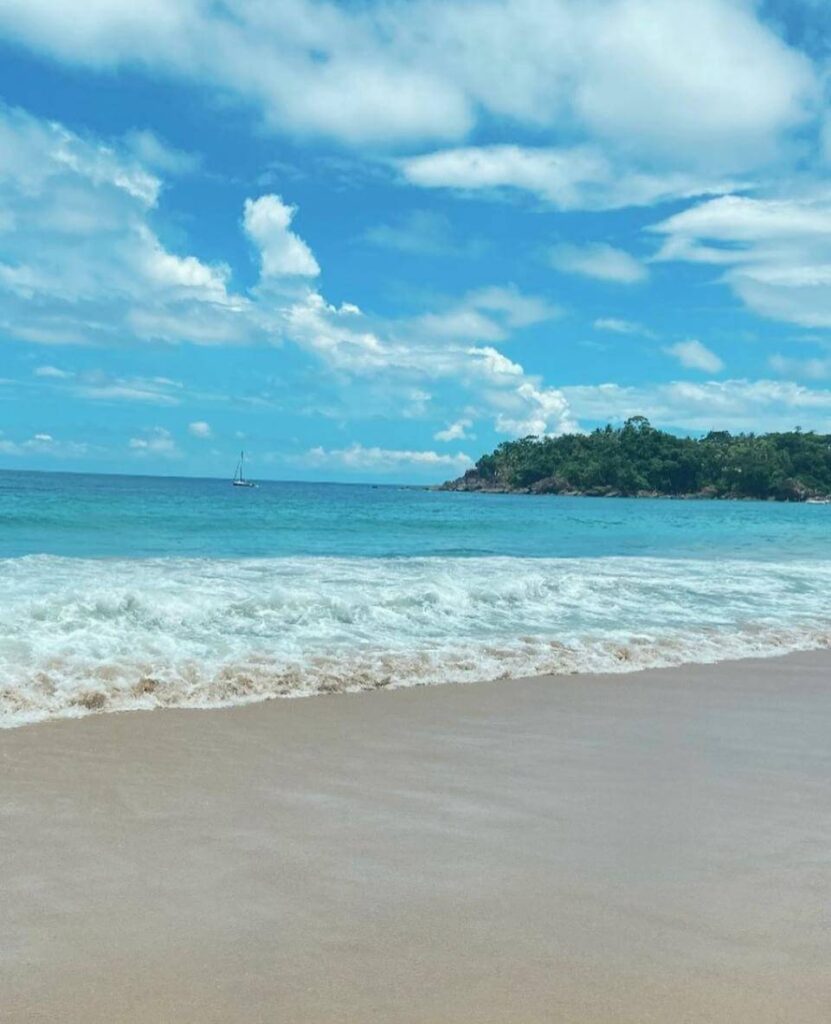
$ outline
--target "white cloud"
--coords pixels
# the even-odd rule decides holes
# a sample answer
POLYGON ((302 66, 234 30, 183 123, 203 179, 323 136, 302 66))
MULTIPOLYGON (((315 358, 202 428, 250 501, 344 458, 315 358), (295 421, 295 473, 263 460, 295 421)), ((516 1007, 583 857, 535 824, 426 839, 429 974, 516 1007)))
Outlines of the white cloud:
POLYGON ((581 205, 580 190, 600 182, 607 183, 609 175, 607 161, 599 153, 589 150, 529 149, 514 145, 494 145, 483 147, 469 147, 445 150, 402 159, 398 164, 407 182, 424 187, 452 188, 472 191, 511 188, 533 192, 555 205, 566 209, 581 205))
POLYGON ((443 442, 448 442, 456 440, 465 440, 474 436, 469 433, 473 421, 468 417, 464 417, 450 424, 445 428, 436 432, 433 439, 443 442))
POLYGON ((279 195, 267 194, 255 200, 247 199, 245 203, 243 224, 246 232, 260 250, 262 274, 265 278, 288 276, 317 276, 321 270, 307 244, 289 229, 296 211, 296 207, 285 204, 279 195))
MULTIPOLYGON (((262 246, 264 277, 245 294, 232 292, 227 267, 168 251, 150 226, 151 208, 161 184, 129 156, 123 166, 117 151, 92 138, 84 139, 24 114, 0 109, 0 131, 5 131, 9 147, 0 149, 0 200, 16 210, 16 226, 0 236, 0 326, 12 337, 42 344, 72 343, 103 346, 160 341, 200 344, 293 344, 311 355, 341 388, 353 378, 365 378, 365 393, 384 392, 383 401, 416 416, 423 413, 427 400, 411 398, 433 381, 447 381, 473 397, 483 413, 524 424, 530 420, 546 432, 559 432, 570 422, 563 398, 492 346, 519 330, 558 315, 558 308, 542 297, 524 294, 512 286, 492 286, 471 291, 452 304, 421 317, 384 321, 365 316, 353 303, 331 304, 300 275, 287 275, 280 271, 318 269, 305 242, 289 230, 293 210, 273 195, 248 202, 246 223, 262 246), (152 179, 153 189, 140 187, 152 179), (61 217, 71 207, 72 218, 61 217)), ((183 398, 179 385, 157 378, 131 378, 85 373, 70 379, 74 393, 89 399, 175 405, 183 398)), ((147 438, 139 438, 135 451, 148 451, 147 438)))
POLYGON ((399 415, 403 418, 415 419, 423 417, 426 413, 433 396, 430 392, 417 387, 413 387, 402 394, 403 403, 399 405, 399 415))
POLYGON ((694 158, 707 158, 700 150, 709 146, 723 159, 729 152, 736 161, 749 152, 761 158, 773 154, 777 127, 803 121, 814 98, 814 82, 809 61, 787 47, 756 18, 750 5, 708 0, 675 0, 670 4, 656 0, 629 0, 607 5, 601 16, 592 18, 596 32, 589 44, 592 61, 591 70, 577 84, 577 104, 585 120, 602 136, 627 143, 636 137, 639 145, 666 156, 680 151, 694 158))
POLYGON ((181 401, 182 383, 162 377, 114 377, 102 371, 88 371, 76 377, 71 389, 72 393, 80 397, 94 401, 113 402, 136 402, 162 406, 177 406, 181 401))
POLYGON ((425 314, 413 321, 418 333, 432 337, 487 342, 504 341, 512 331, 554 319, 561 315, 559 308, 541 297, 522 293, 513 286, 503 287, 494 286, 470 291, 458 302, 442 312, 425 314))
POLYGON ((732 380, 697 382, 681 381, 638 387, 626 387, 613 383, 562 388, 573 414, 583 421, 601 422, 620 421, 635 415, 646 415, 655 425, 695 431, 726 429, 733 431, 790 430, 796 425, 824 432, 831 432, 831 390, 814 390, 790 381, 736 379, 732 380))
POLYGON ((520 328, 533 325, 554 319, 562 315, 559 308, 540 296, 523 294, 515 286, 503 287, 494 286, 479 289, 468 294, 465 301, 475 308, 490 312, 502 318, 503 322, 510 328, 520 328))
POLYGON ((665 238, 656 259, 682 261, 721 267, 722 279, 753 310, 759 314, 809 327, 831 327, 831 197, 824 187, 786 199, 725 196, 696 205, 653 226, 652 230, 665 238))
POLYGON ((35 376, 43 378, 60 379, 71 379, 75 374, 50 365, 43 365, 35 368, 33 372, 35 376))
POLYGON ((194 421, 188 424, 188 430, 191 436, 202 439, 206 439, 212 437, 212 431, 210 425, 205 421, 194 421))
POLYGON ((524 380, 513 394, 509 393, 503 397, 509 400, 503 403, 507 410, 513 405, 513 409, 498 414, 495 423, 495 429, 504 434, 512 436, 520 436, 569 433, 578 431, 579 427, 573 417, 569 402, 563 389, 545 388, 530 380, 524 380))
POLYGON ((0 455, 19 457, 35 455, 44 455, 52 458, 59 459, 82 457, 88 454, 90 450, 88 444, 71 441, 63 441, 46 432, 38 432, 21 441, 15 441, 4 436, 0 430, 0 455))
POLYGON ((607 317, 595 319, 592 326, 597 330, 626 335, 638 335, 651 336, 652 332, 641 324, 636 322, 618 318, 607 317))
POLYGON ((421 467, 439 467, 466 468, 473 464, 473 460, 466 453, 444 454, 433 451, 385 449, 378 447, 366 447, 355 442, 350 447, 343 449, 326 450, 322 447, 313 448, 306 454, 305 461, 315 466, 338 466, 353 469, 362 469, 370 471, 386 471, 404 468, 421 467))
POLYGON ((732 262, 737 252, 727 246, 744 246, 763 242, 800 240, 807 237, 822 238, 827 236, 831 222, 831 215, 826 196, 822 194, 814 200, 800 197, 785 200, 753 198, 733 195, 716 198, 678 213, 654 226, 652 230, 668 236, 663 255, 670 258, 676 251, 693 257, 700 256, 704 262, 732 262), (715 250, 700 249, 700 241, 713 241, 719 248, 715 250))
POLYGON ((79 136, 58 125, 0 105, 0 206, 14 210, 14 220, 0 235, 0 324, 10 336, 39 343, 106 344, 127 340, 218 341, 227 343, 263 333, 250 315, 250 301, 227 291, 228 267, 207 265, 193 256, 169 252, 158 239, 149 222, 161 188, 160 178, 143 166, 126 146, 79 136), (206 325, 210 327, 210 339, 203 338, 206 325))
POLYGON ((494 342, 503 340, 506 336, 505 328, 498 322, 472 306, 462 305, 442 312, 425 314, 418 318, 418 326, 427 336, 458 340, 462 339, 494 342))
POLYGON ((148 377, 134 376, 127 377, 115 376, 103 370, 95 369, 71 372, 47 365, 36 367, 33 372, 36 377, 45 382, 45 386, 73 396, 89 400, 113 403, 136 402, 164 406, 175 406, 181 403, 184 393, 184 386, 182 382, 161 376, 148 377))
POLYGON ((643 205, 729 191, 738 185, 734 180, 698 170, 688 171, 663 170, 659 172, 641 170, 611 159, 596 146, 584 146, 568 149, 498 144, 487 146, 447 149, 400 159, 397 165, 407 183, 421 187, 455 189, 464 194, 499 193, 506 190, 529 193, 545 203, 561 210, 587 209, 604 210, 643 205))
POLYGON ((524 424, 532 417, 538 432, 560 433, 572 426, 567 404, 558 390, 544 387, 536 378, 528 376, 521 365, 505 356, 491 345, 471 344, 442 333, 447 324, 443 322, 437 335, 431 331, 438 324, 423 317, 410 322, 384 324, 388 336, 383 338, 368 328, 364 320, 352 312, 330 306, 318 295, 312 294, 290 308, 288 334, 294 342, 314 353, 331 369, 370 381, 382 379, 385 397, 401 393, 405 398, 414 381, 451 380, 457 387, 474 394, 486 407, 496 411, 507 433, 509 418, 524 424))
POLYGON ((641 282, 647 278, 648 272, 644 266, 628 252, 605 243, 592 243, 584 245, 562 244, 550 249, 549 258, 552 266, 561 271, 591 277, 601 280, 624 284, 633 284, 641 282))
POLYGON ((141 241, 140 256, 147 279, 158 285, 181 291, 183 295, 193 296, 202 301, 210 301, 221 305, 229 301, 226 287, 230 277, 230 270, 226 265, 208 266, 192 256, 181 257, 166 251, 155 236, 145 226, 140 226, 136 231, 141 241))
POLYGON ((487 376, 495 379, 504 378, 522 378, 524 374, 523 368, 497 350, 489 346, 469 348, 466 354, 475 360, 475 364, 483 370, 487 376))
POLYGON ((63 61, 102 70, 126 65, 157 77, 166 75, 207 86, 259 108, 268 126, 297 134, 328 135, 353 144, 464 138, 477 123, 499 121, 534 130, 597 137, 618 148, 637 147, 657 159, 733 164, 769 158, 780 136, 803 122, 816 94, 816 77, 808 60, 782 42, 760 18, 754 5, 723 0, 613 0, 583 5, 563 0, 508 0, 504 3, 417 0, 409 4, 370 3, 350 6, 295 0, 280 5, 236 4, 233 19, 222 6, 186 0, 151 0, 136 7, 119 0, 97 0, 82 7, 51 0, 7 0, 0 10, 0 27, 6 36, 63 61))
POLYGON ((139 457, 156 456, 175 459, 180 457, 181 453, 169 431, 161 427, 154 427, 144 432, 143 436, 129 438, 128 447, 131 453, 139 457))
POLYGON ((693 339, 686 341, 682 341, 666 347, 665 351, 677 359, 680 364, 686 368, 700 370, 707 373, 717 373, 724 368, 724 363, 717 355, 697 340, 693 339))

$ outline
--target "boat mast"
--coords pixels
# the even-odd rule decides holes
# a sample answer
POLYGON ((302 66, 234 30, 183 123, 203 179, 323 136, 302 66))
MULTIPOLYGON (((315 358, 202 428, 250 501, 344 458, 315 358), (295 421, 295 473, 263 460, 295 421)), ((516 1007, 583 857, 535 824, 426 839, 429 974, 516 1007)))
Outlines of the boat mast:
POLYGON ((246 480, 244 473, 244 451, 241 451, 232 483, 237 486, 242 486, 252 488, 257 486, 256 483, 246 480))

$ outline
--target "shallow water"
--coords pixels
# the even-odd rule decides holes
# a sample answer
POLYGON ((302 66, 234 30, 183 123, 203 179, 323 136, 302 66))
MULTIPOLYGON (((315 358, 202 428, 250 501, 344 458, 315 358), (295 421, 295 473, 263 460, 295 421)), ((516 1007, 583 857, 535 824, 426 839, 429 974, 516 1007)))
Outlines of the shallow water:
POLYGON ((208 706, 336 690, 479 680, 547 672, 613 671, 827 646, 831 640, 831 507, 758 503, 467 495, 391 487, 264 483, 256 490, 234 489, 225 481, 0 472, 0 725, 137 707, 208 706))

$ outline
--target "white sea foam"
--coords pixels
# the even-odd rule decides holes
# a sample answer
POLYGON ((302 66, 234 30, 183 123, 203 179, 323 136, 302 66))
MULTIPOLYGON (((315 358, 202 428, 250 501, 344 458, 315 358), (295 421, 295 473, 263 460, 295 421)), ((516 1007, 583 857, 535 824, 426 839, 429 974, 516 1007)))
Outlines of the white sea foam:
POLYGON ((73 717, 96 712, 161 707, 212 707, 270 698, 346 690, 484 680, 533 674, 613 671, 759 655, 831 645, 831 563, 666 560, 639 558, 561 559, 482 558, 356 559, 298 558, 258 560, 85 560, 35 556, 0 561, 0 725, 10 726, 56 717, 73 717))

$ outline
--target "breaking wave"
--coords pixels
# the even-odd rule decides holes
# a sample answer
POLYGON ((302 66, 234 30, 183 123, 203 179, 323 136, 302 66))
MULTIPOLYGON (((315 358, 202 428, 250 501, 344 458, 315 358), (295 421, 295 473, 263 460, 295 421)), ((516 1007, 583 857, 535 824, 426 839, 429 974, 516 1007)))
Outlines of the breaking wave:
POLYGON ((831 646, 831 563, 670 560, 647 558, 558 559, 490 558, 349 558, 84 560, 45 556, 0 560, 0 727, 98 712, 165 707, 216 707, 274 698, 412 685, 471 682, 546 673, 617 672, 831 646))

